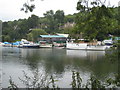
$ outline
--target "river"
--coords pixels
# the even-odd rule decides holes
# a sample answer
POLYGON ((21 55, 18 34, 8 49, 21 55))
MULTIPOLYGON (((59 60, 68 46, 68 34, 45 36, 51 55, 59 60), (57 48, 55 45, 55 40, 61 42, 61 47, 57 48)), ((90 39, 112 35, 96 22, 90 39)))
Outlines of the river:
POLYGON ((85 84, 90 77, 90 75, 95 75, 98 79, 103 80, 113 75, 113 73, 116 73, 118 68, 116 63, 112 63, 108 60, 107 60, 105 56, 106 52, 104 51, 94 51, 76 50, 71 50, 52 48, 47 48, 33 49, 10 47, 3 47, 2 50, 2 86, 3 88, 7 88, 9 85, 9 78, 12 77, 12 80, 20 87, 26 87, 22 83, 19 78, 24 78, 23 73, 23 71, 27 73, 28 75, 32 75, 37 68, 41 74, 53 75, 58 81, 55 83, 61 88, 69 88, 71 87, 72 75, 72 71, 76 71, 80 72, 80 76, 82 77, 83 81, 85 84))

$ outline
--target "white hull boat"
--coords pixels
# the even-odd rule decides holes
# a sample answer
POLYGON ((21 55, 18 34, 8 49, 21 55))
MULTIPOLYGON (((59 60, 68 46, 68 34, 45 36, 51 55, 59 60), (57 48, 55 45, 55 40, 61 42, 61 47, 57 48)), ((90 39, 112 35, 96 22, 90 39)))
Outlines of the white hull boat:
POLYGON ((19 45, 18 48, 39 48, 39 45, 37 44, 22 44, 24 45, 19 45))
POLYGON ((97 50, 95 51, 99 50, 97 51, 102 51, 106 50, 110 48, 109 46, 105 46, 95 45, 89 45, 88 47, 87 43, 67 43, 66 49, 67 47, 67 49, 80 50, 97 50))
POLYGON ((20 45, 17 47, 22 48, 39 48, 39 44, 38 44, 31 42, 28 41, 24 39, 22 39, 20 45))
POLYGON ((105 46, 87 46, 87 50, 97 50, 95 51, 99 50, 97 51, 103 51, 107 49, 107 47, 105 46))
POLYGON ((66 48, 69 49, 84 50, 88 49, 87 48, 87 43, 67 43, 66 48))
POLYGON ((0 46, 6 45, 4 43, 0 42, 0 46))

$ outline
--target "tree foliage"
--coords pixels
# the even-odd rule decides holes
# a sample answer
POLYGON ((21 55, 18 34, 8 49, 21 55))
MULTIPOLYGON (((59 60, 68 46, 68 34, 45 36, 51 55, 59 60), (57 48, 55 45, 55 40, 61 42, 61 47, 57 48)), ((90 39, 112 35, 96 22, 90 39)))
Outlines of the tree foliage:
POLYGON ((40 29, 32 29, 32 31, 28 34, 27 35, 28 40, 33 41, 35 41, 36 42, 38 37, 40 36, 38 35, 46 35, 47 34, 44 30, 40 29))
MULTIPOLYGON (((57 10, 54 14, 54 11, 53 10, 49 10, 51 11, 46 11, 48 12, 44 13, 44 17, 46 18, 46 27, 45 25, 46 29, 45 27, 46 32, 50 33, 53 32, 51 33, 59 32, 60 28, 64 23, 64 19, 65 15, 64 16, 64 11, 60 10, 57 10)), ((45 20, 45 19, 44 18, 44 20, 45 20)))
POLYGON ((101 2, 96 0, 95 2, 88 2, 90 1, 86 2, 88 1, 84 2, 78 2, 77 5, 77 10, 81 11, 77 14, 76 19, 77 17, 76 22, 76 27, 77 27, 75 32, 78 33, 82 32, 83 34, 84 32, 84 36, 88 36, 86 37, 92 40, 93 39, 95 39, 102 40, 106 38, 106 36, 107 38, 109 34, 116 34, 114 33, 117 27, 118 27, 118 23, 116 18, 114 18, 114 8, 111 8, 106 6, 101 2), (92 7, 90 7, 89 8, 88 3, 91 3, 92 7), (84 3, 86 4, 83 4, 84 3), (100 4, 102 5, 99 5, 100 4))
POLYGON ((105 4, 99 0, 94 0, 94 2, 90 2, 90 0, 84 0, 82 1, 78 1, 77 5, 77 9, 79 12, 72 15, 65 15, 63 10, 58 10, 55 12, 52 10, 47 11, 44 13, 44 17, 39 17, 35 15, 30 15, 32 16, 27 19, 21 19, 13 21, 3 22, 3 26, 2 39, 4 41, 15 41, 24 38, 35 41, 35 39, 33 39, 32 33, 33 29, 41 29, 45 32, 49 34, 62 33, 66 33, 70 34, 71 38, 80 38, 82 33, 82 38, 86 38, 91 40, 94 39, 102 40, 108 38, 109 34, 115 35, 116 36, 120 36, 120 26, 118 21, 120 20, 119 12, 120 8, 119 10, 120 7, 109 7, 105 6, 105 4))

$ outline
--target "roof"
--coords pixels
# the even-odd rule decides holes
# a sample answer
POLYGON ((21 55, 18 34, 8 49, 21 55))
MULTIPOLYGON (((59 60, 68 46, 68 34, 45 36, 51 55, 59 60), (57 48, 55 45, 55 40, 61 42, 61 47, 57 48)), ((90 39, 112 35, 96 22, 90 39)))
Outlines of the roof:
POLYGON ((40 37, 47 38, 59 38, 64 37, 65 39, 65 36, 61 35, 40 35, 40 37))
POLYGON ((57 33, 57 35, 61 35, 67 38, 68 38, 69 34, 63 34, 57 33))

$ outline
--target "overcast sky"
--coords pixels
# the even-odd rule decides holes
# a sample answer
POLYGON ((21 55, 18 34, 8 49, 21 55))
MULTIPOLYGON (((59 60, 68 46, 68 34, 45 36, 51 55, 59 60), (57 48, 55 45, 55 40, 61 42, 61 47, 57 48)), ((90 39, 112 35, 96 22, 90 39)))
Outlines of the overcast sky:
MULTIPOLYGON (((77 12, 76 8, 77 2, 80 0, 46 0, 42 1, 40 0, 36 0, 33 2, 36 6, 35 10, 31 13, 25 13, 22 11, 20 11, 20 10, 25 2, 27 2, 27 0, 0 0, 0 20, 5 21, 10 21, 27 18, 33 14, 38 15, 36 16, 42 17, 44 12, 51 10, 55 11, 58 10, 63 10, 65 13, 65 15, 70 14, 76 13, 77 12)), ((116 6, 118 5, 118 1, 120 1, 120 0, 110 0, 111 5, 115 5, 116 6)))

